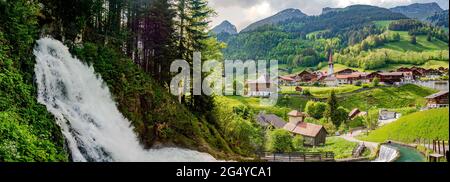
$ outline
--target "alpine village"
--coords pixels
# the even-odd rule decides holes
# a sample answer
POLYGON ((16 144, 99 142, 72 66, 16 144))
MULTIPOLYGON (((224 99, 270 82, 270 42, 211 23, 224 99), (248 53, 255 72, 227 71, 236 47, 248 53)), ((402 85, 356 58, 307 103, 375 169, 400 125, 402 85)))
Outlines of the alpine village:
POLYGON ((382 7, 358 4, 337 8, 325 6, 319 15, 307 15, 298 7, 289 8, 254 22, 238 31, 236 26, 226 20, 213 28, 211 18, 222 16, 214 8, 214 0, 67 0, 2 0, 0 4, 0 162, 101 161, 223 161, 298 162, 447 162, 449 143, 449 33, 448 6, 445 11, 438 3, 422 3, 393 7, 382 7), (268 74, 258 74, 255 78, 233 83, 233 87, 243 86, 245 95, 172 95, 170 85, 177 72, 173 72, 170 65, 175 60, 182 59, 192 66, 194 62, 194 52, 202 52, 201 61, 214 60, 221 62, 228 60, 278 60, 277 77, 273 78, 268 74), (263 105, 260 101, 278 95, 276 105, 263 105), (275 85, 275 90, 266 88, 275 85))

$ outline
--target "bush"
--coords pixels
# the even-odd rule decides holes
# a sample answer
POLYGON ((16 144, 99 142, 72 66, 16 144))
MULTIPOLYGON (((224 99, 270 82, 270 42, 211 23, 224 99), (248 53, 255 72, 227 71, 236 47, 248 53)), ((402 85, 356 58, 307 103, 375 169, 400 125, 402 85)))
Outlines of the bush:
POLYGON ((351 129, 361 127, 365 126, 364 125, 364 117, 359 116, 350 121, 348 121, 348 125, 349 129, 351 129))
POLYGON ((357 81, 355 84, 355 86, 361 86, 362 84, 362 82, 361 81, 357 81))
POLYGON ((308 101, 305 108, 306 113, 307 113, 312 117, 316 119, 320 119, 323 118, 324 114, 324 112, 327 106, 326 103, 320 102, 308 101))
POLYGON ((312 96, 312 95, 309 89, 305 89, 302 91, 302 95, 307 96, 312 96))
POLYGON ((371 86, 368 84, 363 84, 362 87, 365 88, 369 88, 371 86))
POLYGON ((304 150, 303 139, 304 138, 300 135, 296 135, 293 139, 292 141, 293 147, 293 148, 295 151, 299 151, 299 152, 304 150))
POLYGON ((283 129, 278 129, 268 132, 267 139, 267 150, 271 152, 291 152, 293 148, 292 141, 292 137, 289 132, 283 129))
POLYGON ((376 77, 372 80, 374 81, 372 82, 374 87, 375 87, 379 86, 380 80, 378 77, 376 77))

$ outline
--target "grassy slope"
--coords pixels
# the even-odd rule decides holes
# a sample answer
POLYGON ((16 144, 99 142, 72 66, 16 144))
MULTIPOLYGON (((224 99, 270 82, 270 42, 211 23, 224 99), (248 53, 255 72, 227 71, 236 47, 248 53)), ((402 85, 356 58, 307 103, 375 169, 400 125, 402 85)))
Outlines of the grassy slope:
MULTIPOLYGON (((361 86, 349 85, 341 85, 343 86, 335 87, 308 87, 306 86, 301 88, 306 89, 308 89, 314 97, 320 98, 324 98, 328 97, 332 90, 334 90, 336 94, 348 93, 356 91, 362 88, 361 86)), ((299 92, 295 91, 296 86, 281 86, 281 94, 299 94, 299 92)))
MULTIPOLYGON (((414 106, 423 106, 427 100, 423 98, 436 92, 434 90, 414 85, 405 85, 400 87, 382 87, 372 88, 365 91, 355 92, 351 91, 358 87, 343 87, 341 94, 338 94, 339 104, 344 107, 350 110, 354 108, 358 108, 363 110, 367 110, 373 107, 393 109, 406 108, 414 106)), ((279 100, 276 106, 261 106, 259 98, 235 96, 218 97, 218 99, 224 100, 226 104, 232 107, 243 105, 247 106, 252 109, 255 113, 259 113, 259 111, 266 111, 264 112, 275 114, 286 119, 286 114, 293 109, 301 110, 304 111, 306 103, 311 99, 295 96, 288 97, 288 99, 284 99, 284 95, 280 95, 279 100)), ((321 92, 324 91, 324 93, 318 95, 320 96, 326 96, 325 92, 331 91, 330 89, 320 87, 311 89, 312 91, 316 91, 316 95, 321 92)))
POLYGON ((235 96, 230 96, 224 97, 218 97, 215 99, 220 99, 224 103, 230 107, 245 106, 249 107, 253 112, 257 114, 261 111, 272 114, 275 114, 280 117, 287 119, 287 113, 295 109, 298 110, 304 110, 306 104, 308 100, 306 98, 296 97, 291 97, 286 101, 284 101, 282 96, 279 97, 279 100, 275 106, 266 106, 260 105, 260 98, 247 97, 235 96))
POLYGON ((382 87, 376 88, 358 93, 348 95, 338 99, 340 100, 340 104, 348 109, 358 108, 364 110, 370 109, 371 107, 384 108, 399 108, 415 106, 423 106, 426 102, 424 97, 436 92, 434 90, 414 85, 406 85, 399 87, 382 87))
POLYGON ((382 127, 374 131, 367 136, 359 138, 366 141, 383 142, 387 140, 393 140, 410 143, 419 138, 434 139, 438 139, 436 138, 447 140, 449 139, 449 111, 447 107, 442 109, 437 109, 419 112, 408 115, 401 118, 395 122, 382 127))
POLYGON ((351 158, 353 149, 359 144, 355 142, 350 142, 344 139, 336 137, 327 137, 325 146, 312 148, 308 149, 308 151, 317 152, 333 152, 335 155, 335 159, 340 159, 351 158))
POLYGON ((423 35, 419 36, 417 36, 417 44, 411 44, 410 39, 411 41, 411 36, 407 33, 409 32, 401 31, 392 31, 390 32, 395 32, 400 34, 401 38, 402 39, 398 42, 389 43, 382 46, 379 48, 384 48, 391 49, 399 51, 414 51, 418 52, 430 50, 448 50, 448 44, 440 40, 434 39, 431 42, 427 41, 427 36, 423 35))

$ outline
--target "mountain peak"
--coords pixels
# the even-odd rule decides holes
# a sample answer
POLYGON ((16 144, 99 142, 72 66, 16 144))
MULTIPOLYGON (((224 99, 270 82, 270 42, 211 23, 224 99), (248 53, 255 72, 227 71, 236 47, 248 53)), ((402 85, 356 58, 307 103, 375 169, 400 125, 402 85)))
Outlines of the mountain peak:
POLYGON ((231 35, 234 35, 238 33, 237 30, 236 26, 231 23, 227 20, 225 20, 220 24, 213 28, 211 31, 217 34, 223 33, 227 33, 231 35))
POLYGON ((290 19, 297 18, 302 18, 308 16, 301 11, 302 10, 291 8, 289 8, 281 11, 272 16, 269 17, 254 23, 250 25, 241 31, 242 32, 246 32, 255 30, 260 27, 262 26, 276 24, 290 19))
POLYGON ((399 6, 389 9, 392 11, 397 13, 401 13, 407 16, 407 17, 415 19, 424 20, 428 17, 431 16, 437 12, 441 12, 444 10, 435 2, 431 2, 433 3, 415 3, 410 5, 404 6, 399 6))

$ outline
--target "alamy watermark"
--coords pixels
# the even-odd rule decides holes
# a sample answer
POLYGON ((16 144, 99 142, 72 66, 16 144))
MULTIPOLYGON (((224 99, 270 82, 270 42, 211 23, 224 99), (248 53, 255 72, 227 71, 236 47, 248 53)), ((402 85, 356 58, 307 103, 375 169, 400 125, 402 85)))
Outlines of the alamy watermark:
POLYGON ((274 106, 278 100, 278 61, 274 60, 269 61, 263 60, 256 61, 252 60, 243 61, 239 60, 225 60, 223 63, 216 60, 209 60, 202 63, 200 52, 194 52, 193 58, 192 69, 190 64, 184 60, 176 60, 171 64, 170 71, 178 74, 174 76, 170 84, 170 90, 172 94, 177 96, 186 95, 224 95, 229 96, 233 95, 251 97, 261 97, 260 105, 270 106, 274 106), (206 77, 202 79, 202 73, 207 73, 206 77))

